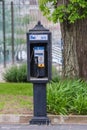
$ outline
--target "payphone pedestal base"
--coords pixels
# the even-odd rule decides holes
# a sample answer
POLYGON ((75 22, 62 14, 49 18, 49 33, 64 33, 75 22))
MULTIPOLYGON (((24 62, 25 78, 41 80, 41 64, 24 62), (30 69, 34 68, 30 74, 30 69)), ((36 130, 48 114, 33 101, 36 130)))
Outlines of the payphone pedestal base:
POLYGON ((50 122, 49 118, 47 117, 46 104, 46 83, 42 83, 44 82, 40 83, 34 83, 33 86, 33 90, 34 100, 33 98, 34 102, 34 116, 30 122, 30 124, 49 124, 50 122))
POLYGON ((48 117, 33 117, 31 121, 30 122, 31 125, 35 124, 36 125, 49 125, 50 123, 50 121, 48 117))

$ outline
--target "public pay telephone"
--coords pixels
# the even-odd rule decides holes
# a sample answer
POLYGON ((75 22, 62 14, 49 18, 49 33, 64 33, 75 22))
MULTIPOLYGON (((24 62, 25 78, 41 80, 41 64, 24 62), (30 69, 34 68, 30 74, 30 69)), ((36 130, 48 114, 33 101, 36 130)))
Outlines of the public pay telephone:
POLYGON ((33 52, 34 52, 33 56, 34 60, 33 59, 34 72, 34 76, 37 77, 44 77, 45 75, 45 57, 44 59, 45 55, 45 47, 43 46, 36 46, 34 47, 33 48, 33 52))
POLYGON ((28 73, 27 78, 28 76, 28 81, 35 83, 46 83, 51 80, 51 58, 52 60, 51 53, 51 32, 47 29, 39 22, 38 21, 38 25, 37 23, 34 28, 29 30, 29 32, 27 34, 27 69, 28 73))

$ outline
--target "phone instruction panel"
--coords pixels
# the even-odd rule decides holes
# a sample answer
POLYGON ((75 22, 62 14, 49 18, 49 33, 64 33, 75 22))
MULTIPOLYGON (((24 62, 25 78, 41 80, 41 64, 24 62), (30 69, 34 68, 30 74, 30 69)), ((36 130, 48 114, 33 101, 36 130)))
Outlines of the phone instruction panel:
POLYGON ((37 58, 37 61, 38 67, 42 68, 45 67, 44 60, 44 47, 42 46, 36 46, 38 47, 34 47, 34 58, 37 58))

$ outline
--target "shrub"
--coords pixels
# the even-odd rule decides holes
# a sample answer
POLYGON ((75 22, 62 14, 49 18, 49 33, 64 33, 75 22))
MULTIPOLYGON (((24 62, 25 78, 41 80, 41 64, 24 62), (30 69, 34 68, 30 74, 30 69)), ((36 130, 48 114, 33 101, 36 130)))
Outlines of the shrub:
POLYGON ((6 80, 4 81, 11 82, 27 82, 27 68, 26 64, 22 64, 24 65, 16 66, 12 66, 11 68, 7 69, 5 73, 3 75, 4 79, 6 80))
POLYGON ((87 84, 86 82, 81 80, 76 80, 66 79, 64 80, 59 80, 61 81, 54 83, 56 82, 53 82, 48 85, 47 94, 47 106, 48 112, 55 114, 64 114, 62 115, 69 114, 80 114, 84 115, 87 114, 87 84))
POLYGON ((58 71, 54 65, 52 67, 52 81, 54 82, 58 82, 59 81, 61 76, 60 75, 58 71))
POLYGON ((55 76, 52 78, 52 82, 59 82, 61 78, 60 76, 55 76))
POLYGON ((19 66, 17 73, 17 82, 27 82, 27 68, 26 64, 22 64, 24 65, 19 66))
POLYGON ((17 66, 14 66, 10 68, 6 70, 6 71, 3 75, 5 81, 12 82, 17 82, 17 73, 18 69, 17 66))

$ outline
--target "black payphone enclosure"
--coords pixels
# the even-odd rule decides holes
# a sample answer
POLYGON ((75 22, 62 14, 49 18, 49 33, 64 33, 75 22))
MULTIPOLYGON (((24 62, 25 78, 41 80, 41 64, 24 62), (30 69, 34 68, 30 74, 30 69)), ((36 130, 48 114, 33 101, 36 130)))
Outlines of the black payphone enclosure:
POLYGON ((31 28, 27 34, 27 67, 28 75, 27 77, 29 82, 37 83, 42 82, 44 83, 50 81, 52 76, 52 51, 51 53, 52 49, 51 38, 51 33, 48 29, 44 28, 42 24, 40 22, 40 20, 37 25, 32 29, 31 28))

